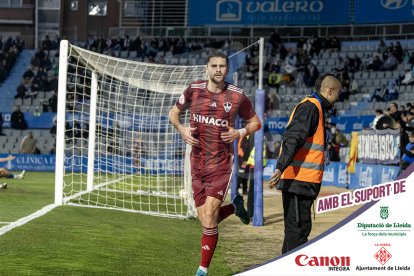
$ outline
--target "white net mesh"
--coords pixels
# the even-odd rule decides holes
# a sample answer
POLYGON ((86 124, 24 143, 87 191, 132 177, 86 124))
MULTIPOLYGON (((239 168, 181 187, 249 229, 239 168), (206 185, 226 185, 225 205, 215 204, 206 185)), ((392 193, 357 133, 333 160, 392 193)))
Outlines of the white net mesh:
MULTIPOLYGON (((68 66, 59 70, 67 70, 65 145, 64 152, 65 170, 63 180, 63 203, 94 207, 120 209, 127 211, 147 213, 160 216, 189 217, 194 215, 194 206, 192 200, 190 183, 184 181, 184 168, 189 172, 189 167, 184 166, 186 147, 178 133, 169 122, 168 113, 179 95, 191 81, 205 78, 205 66, 173 66, 144 63, 110 57, 87 51, 69 44, 68 57, 68 66), (92 163, 94 169, 87 173, 92 163)), ((189 120, 185 113, 181 122, 189 120)))

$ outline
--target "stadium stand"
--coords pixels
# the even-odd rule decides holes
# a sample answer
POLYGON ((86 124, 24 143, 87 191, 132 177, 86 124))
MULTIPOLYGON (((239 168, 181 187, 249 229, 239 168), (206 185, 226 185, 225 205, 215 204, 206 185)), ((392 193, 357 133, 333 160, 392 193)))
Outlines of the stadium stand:
MULTIPOLYGON (((378 56, 383 63, 385 54, 380 51, 380 46, 393 47, 401 42, 396 41, 330 42, 331 48, 313 49, 314 38, 302 39, 297 43, 288 43, 280 46, 271 44, 272 37, 266 43, 267 54, 264 81, 269 103, 266 108, 269 116, 287 116, 301 98, 310 92, 310 85, 304 80, 309 66, 318 73, 335 72, 345 75, 344 82, 348 88, 349 95, 336 105, 336 115, 345 116, 373 115, 376 109, 387 110, 387 102, 369 101, 375 90, 383 84, 390 88, 394 83, 399 94, 398 105, 410 105, 414 100, 413 84, 403 85, 400 81, 406 70, 412 70, 414 58, 410 58, 410 53, 414 51, 414 40, 401 41, 402 56, 394 70, 372 70, 369 66, 372 56, 378 56), (281 81, 276 87, 268 84, 268 79, 273 70, 281 74, 281 81), (353 65, 357 60, 358 66, 353 65)), ((156 38, 149 40, 141 40, 137 36, 127 49, 121 47, 123 41, 111 40, 110 44, 103 43, 101 38, 93 39, 84 44, 85 48, 111 55, 134 60, 175 65, 204 65, 205 59, 210 52, 219 49, 230 53, 242 47, 236 43, 230 44, 224 40, 220 41, 208 40, 203 41, 187 42, 182 38, 156 38)), ((2 93, 5 97, 2 103, 2 111, 19 106, 23 112, 35 113, 53 111, 49 99, 53 98, 54 93, 53 89, 39 90, 36 96, 14 99, 14 94, 25 71, 30 63, 35 72, 39 65, 32 62, 39 53, 25 49, 16 62, 18 70, 14 70, 1 89, 2 93)), ((253 100, 257 81, 254 65, 257 54, 257 49, 246 53, 246 63, 239 68, 239 83, 245 90, 248 96, 253 100)), ((18 137, 22 137, 23 133, 9 129, 5 129, 6 136, 0 142, 6 152, 18 153, 19 141, 18 137)), ((33 133, 38 140, 39 150, 43 153, 47 153, 54 148, 44 142, 54 138, 48 129, 36 129, 33 133)), ((54 57, 59 53, 55 49, 47 51, 51 63, 46 71, 48 81, 56 81, 56 73, 57 61, 54 57)), ((327 40, 335 38, 326 38, 325 45, 327 40)))

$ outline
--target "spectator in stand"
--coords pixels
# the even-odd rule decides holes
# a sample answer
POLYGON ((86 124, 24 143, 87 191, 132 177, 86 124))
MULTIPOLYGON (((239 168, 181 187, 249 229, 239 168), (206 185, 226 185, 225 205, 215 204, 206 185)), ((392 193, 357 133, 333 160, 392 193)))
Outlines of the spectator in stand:
POLYGON ((407 128, 407 130, 414 131, 414 108, 410 108, 405 117, 403 117, 404 122, 405 121, 407 128))
POLYGON ((333 142, 334 144, 339 146, 340 147, 347 147, 349 146, 349 142, 345 135, 337 128, 335 126, 333 142))
POLYGON ((93 35, 89 35, 84 47, 85 48, 88 50, 93 50, 94 47, 96 49, 95 39, 93 35))
POLYGON ((28 134, 24 137, 23 138, 20 147, 20 153, 25 154, 40 154, 40 152, 38 148, 36 146, 37 142, 34 138, 32 132, 28 132, 28 134))
POLYGON ((338 101, 341 102, 348 101, 349 99, 350 94, 351 94, 349 90, 349 87, 345 85, 344 84, 341 88, 340 96, 339 97, 338 101))
POLYGON ((17 106, 15 110, 11 115, 11 128, 19 130, 23 130, 27 129, 27 124, 24 115, 21 111, 19 106, 17 106))
POLYGON ((129 36, 130 35, 126 35, 124 39, 123 37, 120 41, 120 44, 118 56, 121 57, 121 52, 123 51, 127 51, 127 56, 128 58, 130 53, 132 42, 132 41, 129 36))
POLYGON ((21 98, 23 100, 25 97, 26 93, 26 89, 23 79, 18 87, 17 86, 16 92, 17 92, 15 96, 13 97, 16 99, 21 98))
POLYGON ((330 51, 332 47, 333 42, 331 37, 328 35, 325 40, 324 44, 324 48, 325 50, 330 51))
POLYGON ((25 98, 29 98, 33 99, 36 98, 36 97, 38 93, 38 83, 36 78, 31 79, 33 80, 25 80, 25 98))
POLYGON ((51 111, 56 113, 57 112, 58 98, 58 94, 57 90, 55 90, 53 95, 48 99, 48 104, 51 110, 51 111))
POLYGON ((397 84, 407 85, 411 85, 414 84, 414 79, 413 75, 412 70, 408 69, 406 69, 404 75, 405 76, 401 76, 396 80, 397 84))
POLYGON ((406 109, 405 105, 400 104, 399 106, 399 110, 401 113, 401 117, 405 117, 407 115, 408 111, 406 109))
POLYGON ((33 72, 32 67, 28 67, 28 69, 24 72, 23 77, 26 80, 31 80, 35 77, 35 73, 33 72))
POLYGON ((275 31, 272 31, 270 36, 270 40, 269 41, 272 47, 271 51, 273 51, 277 49, 278 45, 282 43, 282 40, 279 34, 274 32, 275 31))
POLYGON ((323 43, 321 38, 320 37, 315 35, 313 38, 312 45, 309 55, 312 57, 318 57, 323 47, 323 43))
POLYGON ((284 65, 282 65, 282 69, 283 69, 288 73, 294 74, 296 72, 298 64, 298 62, 296 54, 292 51, 290 51, 286 57, 284 65))
POLYGON ((335 35, 332 39, 332 45, 331 47, 334 52, 338 52, 341 51, 341 43, 338 37, 336 36, 335 35))
POLYGON ((397 123, 401 121, 402 119, 402 114, 398 109, 398 103, 396 102, 391 102, 389 106, 388 115, 392 117, 397 123))
POLYGON ((354 78, 351 82, 350 87, 349 89, 351 94, 356 94, 360 92, 359 86, 357 80, 355 79, 354 78))
POLYGON ((57 91, 58 89, 58 74, 56 73, 54 73, 51 78, 52 79, 48 80, 49 87, 49 91, 57 91))
POLYGON ((381 60, 379 55, 374 55, 371 61, 369 61, 367 68, 369 70, 378 71, 382 68, 383 64, 383 62, 381 60))
POLYGON ((414 131, 411 131, 408 137, 409 141, 406 146, 404 151, 403 152, 402 159, 400 165, 401 171, 403 171, 410 165, 414 162, 414 131))
POLYGON ((269 75, 268 78, 267 83, 269 87, 276 88, 276 92, 279 89, 282 78, 282 74, 277 73, 276 71, 272 71, 269 75))
POLYGON ((97 52, 102 54, 107 47, 105 39, 101 36, 97 39, 96 46, 96 50, 97 52))
POLYGON ((360 58, 359 58, 357 54, 356 53, 352 59, 352 57, 346 56, 345 62, 345 66, 348 70, 348 72, 353 73, 359 71, 360 71, 362 62, 360 58))
POLYGON ((409 56, 408 63, 412 65, 410 66, 413 67, 414 65, 414 52, 411 52, 411 55, 409 56))
POLYGON ((404 53, 403 49, 399 41, 397 41, 393 47, 392 50, 392 52, 398 61, 398 62, 402 62, 403 61, 403 57, 404 53))
POLYGON ((57 116, 54 116, 53 120, 53 124, 51 128, 50 129, 50 134, 55 135, 57 134, 57 116))
POLYGON ((396 69, 398 65, 398 61, 392 52, 390 52, 384 62, 380 69, 382 71, 391 71, 396 69))
POLYGON ((5 135, 2 131, 2 126, 4 122, 3 116, 1 112, 0 113, 0 136, 5 136, 5 135))
POLYGON ((338 152, 337 150, 332 143, 333 142, 328 142, 328 146, 329 160, 334 162, 338 162, 340 161, 340 157, 338 152))
POLYGON ((52 69, 52 62, 49 56, 47 55, 45 55, 40 61, 39 70, 41 66, 42 68, 41 72, 46 72, 52 69))
POLYGON ((384 40, 380 40, 379 44, 377 48, 377 53, 378 53, 382 56, 386 51, 388 47, 387 46, 384 40))
POLYGON ((386 88, 386 84, 382 84, 381 87, 375 89, 373 94, 369 102, 371 102, 375 99, 378 102, 384 102, 389 92, 387 86, 386 88))
POLYGON ((41 46, 43 50, 47 52, 49 56, 50 51, 53 47, 53 44, 49 37, 49 35, 46 35, 44 40, 42 42, 42 46, 41 46))
POLYGON ((344 72, 348 71, 348 67, 347 69, 346 64, 345 62, 341 56, 338 56, 332 69, 335 72, 341 72, 346 71, 344 72))
POLYGON ((304 51, 305 51, 304 47, 305 48, 306 39, 303 37, 301 37, 297 43, 296 46, 296 48, 299 52, 299 50, 304 51))
POLYGON ((60 39, 59 34, 55 34, 55 36, 53 40, 52 41, 52 49, 55 50, 59 49, 61 38, 60 39))
POLYGON ((375 112, 375 117, 373 121, 370 125, 370 126, 372 129, 376 129, 376 126, 379 119, 384 116, 382 109, 376 109, 375 112))
POLYGON ((50 91, 50 85, 47 75, 42 75, 38 81, 38 87, 39 91, 45 91, 43 92, 50 91))
POLYGON ((319 77, 320 73, 317 67, 314 63, 315 62, 312 62, 308 64, 310 65, 305 66, 304 69, 303 80, 304 84, 308 87, 313 87, 314 84, 317 78, 319 77))
MULTIPOLYGON (((41 47, 39 47, 34 55, 31 59, 31 61, 30 65, 35 68, 39 66, 40 66, 41 62, 46 54, 41 47)), ((32 67, 27 67, 30 68, 32 67)))
POLYGON ((390 90, 389 88, 389 92, 385 97, 385 101, 390 101, 397 100, 398 98, 398 90, 396 88, 394 83, 392 83, 391 86, 390 90))

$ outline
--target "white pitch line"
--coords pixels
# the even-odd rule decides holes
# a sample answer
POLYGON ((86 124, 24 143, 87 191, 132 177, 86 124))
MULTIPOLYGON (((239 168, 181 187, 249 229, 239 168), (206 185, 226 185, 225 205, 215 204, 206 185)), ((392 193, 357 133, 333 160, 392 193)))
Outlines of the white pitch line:
POLYGON ((51 204, 50 204, 37 211, 36 212, 31 214, 16 221, 12 222, 7 225, 0 228, 0 236, 15 228, 23 225, 32 220, 44 215, 59 205, 51 204))

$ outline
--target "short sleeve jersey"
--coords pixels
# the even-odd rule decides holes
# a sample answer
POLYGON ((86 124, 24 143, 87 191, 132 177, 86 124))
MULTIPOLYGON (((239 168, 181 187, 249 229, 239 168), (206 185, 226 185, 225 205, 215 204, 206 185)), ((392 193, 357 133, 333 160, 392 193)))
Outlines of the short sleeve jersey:
POLYGON ((190 126, 197 129, 191 134, 199 140, 199 145, 193 146, 192 153, 192 164, 195 168, 212 167, 216 164, 228 159, 233 153, 233 143, 225 143, 221 137, 221 133, 227 132, 229 126, 234 128, 234 123, 238 114, 244 121, 253 118, 256 114, 249 99, 244 94, 242 89, 229 83, 225 83, 225 87, 221 93, 214 93, 207 90, 207 80, 191 83, 179 98, 176 103, 177 108, 181 111, 189 109, 190 113, 190 126))

